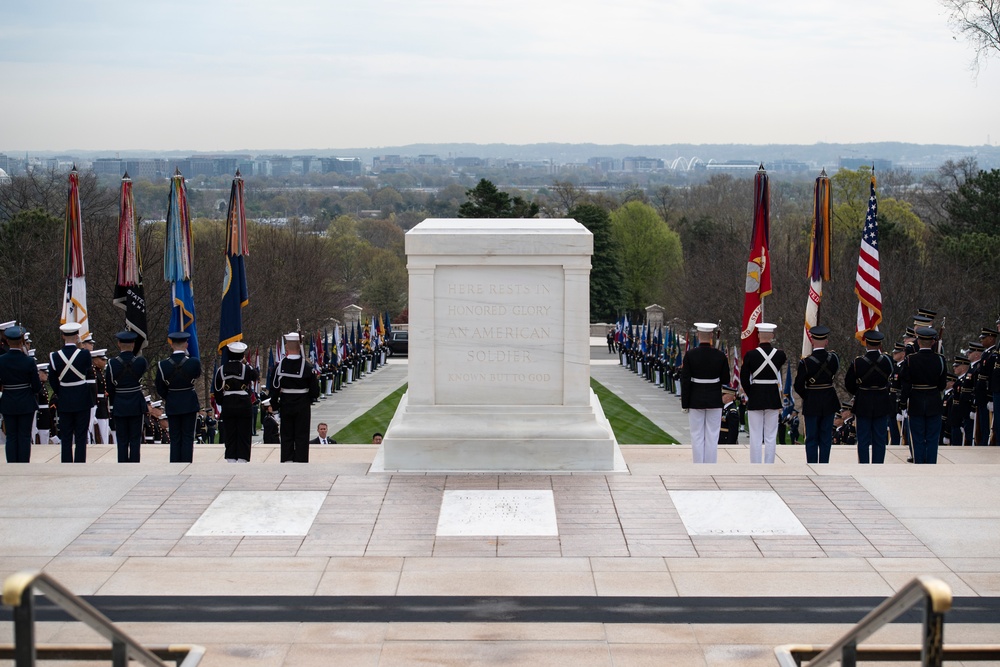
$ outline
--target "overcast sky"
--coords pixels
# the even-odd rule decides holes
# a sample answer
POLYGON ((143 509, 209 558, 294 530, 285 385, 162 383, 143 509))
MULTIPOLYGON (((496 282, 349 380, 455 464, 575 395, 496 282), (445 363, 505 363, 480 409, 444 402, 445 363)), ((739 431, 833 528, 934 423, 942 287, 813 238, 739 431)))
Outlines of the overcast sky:
POLYGON ((975 78, 969 69, 972 49, 953 38, 938 0, 756 0, 352 0, 245 0, 101 1, 32 0, 6 3, 0 23, 0 151, 91 149, 211 150, 375 147, 422 142, 744 143, 792 143, 896 141, 974 145, 1000 141, 1000 54, 975 78))

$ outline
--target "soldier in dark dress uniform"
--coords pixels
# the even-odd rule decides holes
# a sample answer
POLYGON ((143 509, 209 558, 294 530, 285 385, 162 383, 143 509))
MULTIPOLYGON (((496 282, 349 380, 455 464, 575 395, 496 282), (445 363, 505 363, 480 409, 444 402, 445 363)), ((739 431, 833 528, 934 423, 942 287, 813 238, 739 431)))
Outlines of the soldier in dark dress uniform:
POLYGON ((213 383, 213 391, 217 404, 221 406, 222 416, 226 426, 224 431, 225 459, 229 462, 250 462, 251 446, 253 413, 251 403, 251 392, 253 383, 258 379, 257 371, 244 361, 244 355, 247 348, 246 344, 237 341, 227 345, 229 360, 217 369, 213 383))
POLYGON ((2 390, 0 397, 0 414, 2 414, 6 431, 6 458, 8 463, 30 463, 32 429, 38 404, 37 397, 42 388, 37 365, 33 359, 26 354, 21 346, 25 329, 14 325, 3 332, 9 346, 9 350, 0 356, 0 383, 2 390))
POLYGON ((841 421, 839 434, 835 434, 837 444, 853 445, 857 443, 857 438, 856 417, 852 412, 853 408, 852 404, 846 402, 842 404, 841 411, 839 415, 841 421))
POLYGON ((890 389, 895 366, 891 359, 880 350, 884 336, 881 332, 871 330, 864 333, 865 354, 856 358, 848 368, 845 377, 845 389, 854 397, 853 412, 856 418, 858 457, 859 463, 884 463, 890 416, 894 418, 895 408, 890 389))
POLYGON ((281 462, 308 462, 309 450, 311 403, 318 398, 319 392, 318 380, 312 365, 302 356, 299 333, 285 334, 286 355, 277 366, 273 376, 271 397, 272 405, 277 401, 281 419, 280 424, 281 462))
POLYGON ((802 398, 802 416, 805 421, 805 448, 808 463, 828 463, 832 444, 833 428, 833 418, 841 405, 833 382, 839 368, 839 359, 836 354, 826 350, 830 329, 825 326, 811 327, 809 332, 814 348, 812 353, 799 361, 794 383, 795 392, 802 398))
POLYGON ((952 368, 956 378, 953 382, 953 397, 951 407, 952 412, 949 416, 951 445, 956 446, 972 446, 972 420, 970 416, 972 409, 972 399, 974 391, 974 381, 968 373, 971 363, 970 359, 962 354, 954 357, 952 368))
POLYGON ((747 396, 746 408, 750 441, 750 463, 774 463, 778 426, 783 406, 781 392, 781 369, 787 360, 784 351, 774 347, 772 343, 776 324, 760 323, 756 325, 760 342, 759 346, 747 352, 742 365, 740 382, 747 396))
POLYGON ((947 365, 943 356, 933 351, 937 336, 937 331, 929 327, 921 327, 917 331, 919 350, 904 360, 901 370, 901 399, 907 412, 913 444, 914 464, 936 464, 942 412, 942 391, 946 385, 947 365))
POLYGON ((68 322, 60 327, 64 344, 62 348, 50 354, 50 365, 49 382, 58 399, 59 433, 62 451, 61 462, 85 462, 92 407, 94 406, 93 369, 90 352, 77 346, 81 324, 68 322))
POLYGON ((688 413, 692 444, 693 463, 717 463, 717 449, 722 418, 722 386, 730 383, 730 371, 726 354, 712 346, 713 333, 716 327, 714 323, 696 323, 699 345, 686 353, 681 368, 681 396, 682 408, 688 413))
POLYGON ((940 445, 951 445, 954 433, 953 424, 953 418, 957 413, 955 397, 955 381, 958 377, 953 373, 948 373, 946 377, 947 382, 944 390, 942 403, 943 405, 941 434, 940 439, 940 445))
POLYGON ((135 343, 138 337, 135 332, 123 331, 116 334, 120 354, 109 361, 103 375, 114 415, 118 458, 118 462, 140 462, 144 420, 147 413, 147 404, 142 391, 141 380, 148 367, 148 362, 144 357, 136 355, 134 351, 135 343))
POLYGON ((905 356, 905 345, 901 342, 896 342, 894 346, 892 353, 893 372, 890 378, 890 397, 892 404, 892 409, 889 419, 889 441, 892 446, 896 446, 908 443, 908 440, 904 443, 902 439, 902 417, 899 410, 899 394, 900 390, 899 375, 899 368, 902 361, 905 356))
POLYGON ((980 370, 985 346, 976 340, 968 344, 969 367, 961 381, 963 397, 968 411, 963 423, 965 434, 965 445, 970 446, 978 445, 982 440, 978 420, 977 390, 979 383, 980 370))
POLYGON ((993 389, 991 385, 992 376, 996 373, 997 359, 997 340, 998 332, 994 329, 985 326, 981 331, 979 338, 984 348, 976 377, 975 399, 976 409, 976 434, 978 438, 976 444, 982 446, 997 444, 995 440, 993 418, 993 389))
POLYGON ((279 423, 277 418, 271 407, 271 398, 263 400, 261 404, 264 411, 262 420, 263 440, 263 444, 280 444, 279 423))
POLYGON ((201 360, 188 356, 187 349, 190 332, 172 332, 167 336, 173 351, 169 358, 160 361, 157 366, 156 389, 164 401, 164 409, 167 415, 170 445, 170 462, 193 462, 194 434, 199 403, 194 381, 202 374, 201 360))
POLYGON ((35 444, 49 444, 54 421, 53 408, 48 390, 46 386, 48 379, 48 373, 49 367, 47 363, 37 364, 38 372, 41 388, 37 395, 38 411, 36 418, 36 429, 37 435, 35 444))
POLYGON ((107 365, 107 349, 98 349, 91 352, 94 373, 95 399, 96 403, 94 415, 94 427, 92 431, 92 442, 99 444, 112 444, 110 421, 110 403, 107 391, 105 372, 107 365))
POLYGON ((719 444, 738 444, 739 426, 739 409, 736 403, 735 398, 736 390, 732 387, 727 385, 722 388, 723 404, 722 421, 719 439, 719 444))

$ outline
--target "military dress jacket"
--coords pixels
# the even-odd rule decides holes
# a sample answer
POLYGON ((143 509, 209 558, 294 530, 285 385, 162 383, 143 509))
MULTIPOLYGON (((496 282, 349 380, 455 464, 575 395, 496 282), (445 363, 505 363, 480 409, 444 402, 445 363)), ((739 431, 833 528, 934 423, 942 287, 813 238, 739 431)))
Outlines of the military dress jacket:
POLYGON ((839 371, 839 359, 837 355, 823 348, 817 348, 808 356, 800 360, 794 381, 794 388, 803 400, 801 414, 805 416, 820 416, 832 414, 838 411, 841 403, 833 384, 834 378, 839 371))
POLYGON ((947 364, 945 358, 929 348, 922 348, 917 352, 906 357, 901 368, 901 399, 907 406, 908 414, 912 416, 937 416, 943 413, 942 393, 947 381, 947 364))
POLYGON ((868 418, 886 416, 893 413, 896 406, 890 391, 895 368, 890 357, 877 350, 871 350, 855 359, 847 369, 845 377, 845 389, 855 397, 854 406, 852 411, 855 415, 868 418))
POLYGON ((35 361, 20 349, 12 349, 0 356, 0 385, 2 385, 2 395, 0 395, 0 414, 17 415, 34 413, 39 408, 37 395, 41 392, 42 387, 35 361))
POLYGON ((201 374, 202 370, 200 360, 189 356, 186 352, 175 352, 168 358, 160 361, 157 366, 156 385, 157 392, 164 400, 164 409, 167 415, 174 415, 196 413, 200 407, 194 382, 201 374))
POLYGON ((48 376, 50 385, 58 396, 58 412, 74 412, 87 411, 95 405, 92 358, 89 351, 70 344, 50 354, 50 368, 48 376))
POLYGON ((730 372, 727 358, 723 352, 706 343, 702 344, 686 353, 680 371, 682 409, 719 409, 723 408, 721 391, 722 385, 730 383, 730 372))
POLYGON ((118 356, 110 359, 104 371, 105 384, 113 414, 119 417, 130 417, 141 416, 147 412, 147 404, 144 398, 141 383, 141 379, 148 368, 148 362, 143 356, 136 356, 133 352, 125 351, 118 356))
POLYGON ((740 373, 741 386, 747 396, 747 410, 782 410, 781 378, 780 371, 787 359, 784 351, 775 348, 769 343, 764 343, 746 353, 740 373))

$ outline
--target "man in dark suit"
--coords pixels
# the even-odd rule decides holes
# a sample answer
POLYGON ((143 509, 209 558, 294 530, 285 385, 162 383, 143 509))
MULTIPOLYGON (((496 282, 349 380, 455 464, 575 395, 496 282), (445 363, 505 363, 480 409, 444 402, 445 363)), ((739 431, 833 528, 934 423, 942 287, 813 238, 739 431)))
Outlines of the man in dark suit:
POLYGON ((774 463, 778 425, 782 410, 781 381, 780 371, 786 361, 786 354, 773 346, 774 333, 776 325, 768 323, 756 324, 760 345, 746 353, 741 370, 741 384, 747 396, 747 412, 751 463, 774 463))
POLYGON ((895 410, 890 391, 890 386, 894 368, 893 361, 880 350, 885 335, 873 329, 865 332, 863 337, 866 347, 865 354, 856 358, 848 368, 845 377, 845 389, 854 397, 853 412, 856 418, 858 458, 860 463, 884 463, 890 415, 894 416, 895 410))
POLYGON ((30 463, 32 427, 38 407, 37 395, 42 390, 38 367, 33 359, 26 354, 22 347, 25 330, 17 325, 5 329, 4 334, 10 349, 0 356, 0 383, 2 390, 0 397, 0 413, 3 417, 6 434, 6 457, 8 463, 30 463))
POLYGON ((147 404, 143 395, 141 380, 148 367, 148 362, 143 356, 136 356, 134 349, 138 334, 130 331, 123 331, 116 334, 120 354, 108 362, 104 375, 106 387, 114 419, 119 462, 140 462, 140 454, 143 420, 147 410, 147 404))
POLYGON ((937 337, 937 331, 930 327, 922 327, 916 330, 918 346, 918 351, 905 359, 901 367, 900 376, 902 388, 901 401, 907 413, 913 445, 914 464, 936 464, 943 409, 942 393, 947 381, 947 364, 945 358, 933 350, 937 337))
POLYGON ((244 358, 247 347, 245 343, 237 341, 227 345, 228 359, 216 372, 213 382, 213 392, 217 404, 221 406, 223 420, 226 426, 224 430, 225 458, 228 462, 249 462, 251 454, 252 422, 254 418, 251 403, 252 384, 258 379, 258 371, 247 364, 244 358))
POLYGON ((331 438, 327 437, 328 429, 328 424, 320 422, 317 427, 317 437, 310 440, 310 444, 336 444, 336 441, 331 438))
POLYGON ((827 326, 815 326, 808 331, 813 344, 813 352, 799 362, 793 386, 802 400, 802 416, 805 422, 805 448, 808 463, 828 463, 832 444, 834 415, 839 411, 841 403, 833 384, 834 378, 839 370, 839 359, 835 353, 830 352, 826 349, 830 332, 827 326))
POLYGON ((169 342, 173 351, 170 357, 159 362, 157 366, 156 383, 157 390, 164 402, 164 409, 167 414, 170 444, 170 462, 193 462, 194 438, 199 402, 194 382, 201 375, 202 369, 200 360, 189 356, 187 350, 190 332, 173 332, 168 335, 169 342))
POLYGON ((693 463, 716 463, 718 443, 722 417, 722 386, 730 383, 730 372, 726 354, 712 346, 713 333, 717 325, 710 323, 695 323, 699 345, 685 354, 681 369, 681 396, 682 408, 689 414, 693 463))
POLYGON ((64 344, 62 348, 50 354, 50 363, 49 383, 57 397, 58 406, 59 433, 62 450, 61 462, 85 462, 92 407, 96 406, 93 384, 93 367, 90 352, 78 346, 81 327, 80 323, 67 323, 60 327, 64 344))

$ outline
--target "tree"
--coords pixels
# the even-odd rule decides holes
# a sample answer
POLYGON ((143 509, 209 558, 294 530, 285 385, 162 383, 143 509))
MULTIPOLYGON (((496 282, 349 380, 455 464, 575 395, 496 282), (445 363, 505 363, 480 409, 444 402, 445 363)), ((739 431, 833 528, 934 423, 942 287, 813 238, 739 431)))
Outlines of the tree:
POLYGON ((377 249, 368 263, 366 272, 367 276, 363 284, 361 295, 362 302, 374 313, 389 312, 394 315, 402 311, 407 301, 408 274, 402 260, 394 253, 381 249, 377 249))
POLYGON ((465 218, 532 218, 538 216, 539 208, 538 203, 529 203, 519 196, 512 197, 507 193, 498 189, 495 184, 486 179, 481 179, 477 186, 466 191, 467 201, 460 205, 458 212, 458 217, 465 218))
POLYGON ((618 257, 618 263, 623 279, 624 305, 633 316, 643 312, 646 306, 658 301, 665 302, 669 300, 675 277, 683 266, 681 243, 679 235, 670 229, 651 206, 634 200, 611 212, 612 234, 618 257))
POLYGON ((994 52, 1000 52, 1000 0, 941 0, 948 13, 949 22, 953 30, 973 47, 975 55, 969 67, 976 73, 994 52))
POLYGON ((982 170, 959 185, 956 191, 947 196, 944 207, 949 216, 949 222, 941 231, 948 235, 959 233, 980 233, 988 235, 1000 235, 1000 169, 993 169, 987 172, 982 170))
POLYGON ((605 210, 592 204, 583 204, 571 210, 570 215, 588 229, 594 235, 594 249, 591 261, 592 266, 590 274, 590 314, 591 322, 614 322, 622 306, 622 277, 617 262, 618 256, 615 250, 612 234, 611 218, 605 210))

